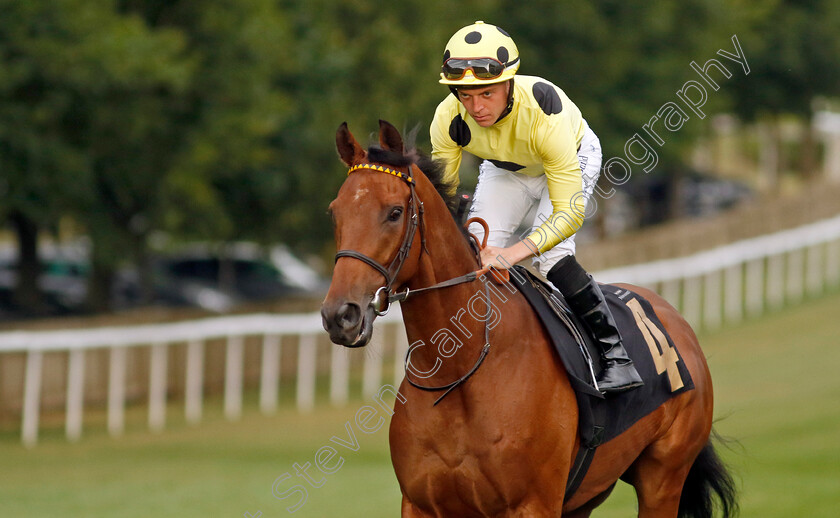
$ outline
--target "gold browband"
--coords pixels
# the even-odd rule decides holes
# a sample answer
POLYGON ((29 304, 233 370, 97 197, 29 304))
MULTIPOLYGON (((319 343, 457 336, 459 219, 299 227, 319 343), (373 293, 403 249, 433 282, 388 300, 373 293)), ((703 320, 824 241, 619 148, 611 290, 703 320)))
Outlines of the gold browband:
POLYGON ((362 163, 353 166, 349 169, 348 174, 361 169, 367 169, 390 174, 399 178, 405 181, 409 184, 414 184, 414 178, 402 172, 380 165, 362 163))

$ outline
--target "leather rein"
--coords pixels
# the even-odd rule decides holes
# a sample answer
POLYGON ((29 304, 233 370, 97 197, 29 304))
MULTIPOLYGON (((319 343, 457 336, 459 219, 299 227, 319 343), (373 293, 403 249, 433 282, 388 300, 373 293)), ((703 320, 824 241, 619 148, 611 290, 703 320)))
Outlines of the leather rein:
MULTIPOLYGON (((403 240, 394 257, 387 266, 369 256, 355 250, 345 249, 339 250, 335 256, 335 262, 344 257, 356 259, 370 266, 383 275, 386 284, 377 289, 369 305, 376 315, 383 316, 389 311, 391 302, 403 301, 412 296, 425 292, 474 281, 490 270, 483 268, 427 287, 410 290, 407 286, 403 292, 393 292, 393 286, 409 254, 416 234, 419 228, 422 247, 420 253, 427 252, 425 238, 424 209, 423 202, 417 198, 412 165, 409 165, 407 173, 377 164, 361 163, 353 166, 349 169, 348 174, 361 170, 377 171, 395 176, 407 184, 410 190, 408 209, 407 226, 403 240)), ((489 330, 485 322, 485 344, 478 359, 472 368, 463 376, 457 380, 443 386, 431 387, 420 385, 409 378, 410 355, 414 348, 409 348, 405 358, 406 372, 406 380, 413 386, 424 391, 446 391, 434 402, 434 406, 453 390, 475 373, 485 358, 490 348, 489 330)), ((485 227, 484 241, 481 246, 485 246, 488 233, 486 225, 483 220, 479 220, 485 227)))

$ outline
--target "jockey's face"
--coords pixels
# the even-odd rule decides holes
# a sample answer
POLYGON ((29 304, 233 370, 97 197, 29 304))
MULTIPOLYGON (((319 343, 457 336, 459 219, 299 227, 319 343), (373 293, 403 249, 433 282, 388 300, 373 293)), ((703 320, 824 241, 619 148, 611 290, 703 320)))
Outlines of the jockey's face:
POLYGON ((485 87, 463 89, 458 89, 458 97, 471 117, 482 127, 488 127, 493 125, 497 121, 504 111, 507 105, 510 82, 506 82, 489 85, 485 87))

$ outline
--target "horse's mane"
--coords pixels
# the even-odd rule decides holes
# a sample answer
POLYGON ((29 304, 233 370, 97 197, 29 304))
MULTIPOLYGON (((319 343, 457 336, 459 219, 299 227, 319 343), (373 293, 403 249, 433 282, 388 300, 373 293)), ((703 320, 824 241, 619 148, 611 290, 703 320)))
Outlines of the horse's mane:
POLYGON ((448 207, 454 218, 458 209, 458 198, 451 184, 445 181, 445 163, 439 160, 435 160, 415 148, 411 148, 403 154, 393 151, 383 149, 377 145, 368 148, 368 158, 373 162, 398 167, 404 167, 414 163, 420 169, 431 182, 448 207))

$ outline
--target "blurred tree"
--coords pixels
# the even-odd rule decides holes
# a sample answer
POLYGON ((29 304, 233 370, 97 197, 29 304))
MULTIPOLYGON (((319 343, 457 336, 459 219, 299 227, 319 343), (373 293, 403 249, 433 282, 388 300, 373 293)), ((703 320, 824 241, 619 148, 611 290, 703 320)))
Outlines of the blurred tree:
POLYGON ((2 126, 6 129, 0 149, 13 204, 5 208, 33 224, 16 226, 31 231, 54 223, 60 214, 74 214, 93 240, 90 305, 97 310, 106 306, 115 269, 122 261, 133 260, 147 273, 145 254, 149 234, 156 229, 175 230, 188 237, 236 238, 236 226, 225 207, 226 194, 217 188, 226 176, 268 165, 274 159, 266 137, 273 133, 282 110, 281 98, 269 81, 282 61, 282 27, 270 0, 195 2, 91 2, 64 0, 60 2, 5 2, 1 23, 8 24, 2 59, 13 72, 2 86, 2 126))
POLYGON ((182 117, 169 122, 178 129, 182 151, 169 165, 161 189, 162 206, 156 214, 159 218, 154 228, 166 231, 177 239, 198 239, 222 242, 246 239, 267 239, 265 230, 278 208, 273 202, 285 185, 275 169, 280 157, 270 140, 293 107, 293 101, 272 83, 275 76, 292 73, 288 57, 290 42, 286 23, 272 0, 216 1, 211 2, 124 0, 120 7, 127 12, 140 14, 151 27, 177 29, 187 41, 187 51, 194 65, 190 84, 181 101, 186 108, 182 117))
MULTIPOLYGON (((688 80, 699 80, 689 63, 695 61, 702 65, 721 48, 731 51, 731 26, 725 1, 719 0, 666 0, 657 2, 605 0, 562 3, 538 0, 532 2, 503 2, 502 10, 507 15, 501 24, 515 37, 522 56, 520 73, 540 76, 557 83, 580 108, 585 118, 601 140, 605 162, 613 157, 625 157, 625 144, 638 133, 656 152, 660 164, 649 174, 667 178, 669 184, 676 185, 682 170, 686 151, 691 142, 704 130, 705 124, 682 104, 690 119, 676 132, 660 131, 665 143, 658 146, 642 129, 666 102, 681 103, 676 94, 688 80)), ((723 109, 728 99, 723 89, 715 93, 710 89, 703 111, 707 114, 723 109)), ((629 179, 630 185, 651 181, 640 166, 635 166, 629 179)))
POLYGON ((140 93, 160 98, 179 86, 184 67, 174 62, 181 46, 178 36, 168 33, 153 35, 138 20, 120 18, 107 3, 93 3, 77 0, 17 2, 4 0, 0 6, 0 61, 3 72, 0 81, 0 166, 6 186, 2 210, 14 220, 20 248, 19 302, 32 309, 37 300, 35 289, 39 268, 35 249, 39 230, 54 228, 62 215, 73 214, 90 221, 100 219, 102 225, 88 225, 95 233, 94 238, 108 235, 99 248, 117 256, 122 248, 111 239, 110 229, 119 224, 126 225, 132 214, 105 211, 95 202, 98 186, 103 188, 104 203, 113 202, 118 209, 143 195, 131 187, 144 181, 142 164, 134 164, 121 191, 115 192, 105 173, 112 157, 123 164, 143 153, 143 149, 124 157, 111 143, 122 137, 129 141, 141 134, 160 132, 160 124, 153 120, 157 107, 140 93))
MULTIPOLYGON (((805 121, 798 170, 806 178, 816 170, 816 147, 812 122, 814 101, 818 96, 840 97, 840 68, 836 65, 840 52, 840 3, 832 0, 763 0, 738 2, 739 24, 747 29, 739 34, 750 62, 751 72, 749 76, 733 78, 734 111, 743 121, 763 123, 767 135, 765 152, 772 154, 770 162, 780 167, 784 161, 779 155, 782 151, 779 123, 780 115, 793 115, 805 121)), ((778 185, 778 171, 769 171, 773 185, 778 185)))
MULTIPOLYGON (((437 81, 444 44, 457 29, 479 19, 502 26, 515 38, 522 55, 521 73, 546 77, 565 89, 603 141, 605 158, 623 155, 625 145, 687 81, 698 79, 689 64, 715 58, 717 49, 731 50, 730 36, 737 33, 753 71, 746 79, 737 73, 706 101, 706 114, 727 107, 733 91, 736 111, 746 119, 783 111, 808 115, 814 95, 837 95, 840 6, 830 1, 762 0, 758 2, 603 0, 585 3, 418 0, 389 4, 366 0, 33 0, 0 0, 0 217, 17 233, 22 263, 18 299, 35 306, 37 233, 55 229, 63 216, 75 219, 89 233, 93 243, 92 306, 104 306, 114 270, 123 262, 137 263, 149 286, 146 251, 151 234, 163 230, 175 239, 283 241, 301 249, 332 256, 331 229, 325 210, 345 176, 335 155, 333 136, 338 125, 346 120, 358 135, 369 131, 371 142, 380 117, 406 130, 417 127, 417 145, 428 152, 428 127, 436 105, 450 93, 437 81)), ((692 118, 657 147, 659 170, 676 177, 689 144, 707 125, 692 118)), ((637 167, 631 181, 645 179, 637 167)))
POLYGON ((444 0, 410 0, 385 5, 375 0, 282 0, 282 11, 291 23, 293 45, 286 57, 293 65, 293 73, 277 77, 277 86, 295 101, 293 114, 276 134, 275 143, 282 154, 281 170, 285 189, 277 205, 283 209, 270 223, 284 240, 311 251, 321 252, 326 257, 333 256, 331 224, 325 210, 345 178, 335 151, 334 134, 340 123, 347 121, 357 135, 369 134, 372 143, 379 119, 387 120, 406 131, 416 128, 418 148, 430 153, 428 129, 436 105, 448 94, 448 90, 437 83, 443 49, 447 40, 458 28, 495 11, 498 2, 469 0, 456 3, 444 0))

